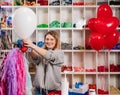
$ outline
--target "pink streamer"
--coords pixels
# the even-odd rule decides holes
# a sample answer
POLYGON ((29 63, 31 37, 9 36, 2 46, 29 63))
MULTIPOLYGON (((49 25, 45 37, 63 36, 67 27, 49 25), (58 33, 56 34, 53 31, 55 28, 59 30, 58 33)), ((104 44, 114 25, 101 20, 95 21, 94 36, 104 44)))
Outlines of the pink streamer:
POLYGON ((18 49, 13 49, 7 56, 5 60, 2 62, 4 62, 3 65, 2 76, 0 84, 1 85, 0 92, 1 93, 3 94, 1 95, 25 95, 26 91, 26 76, 25 71, 24 60, 23 53, 18 49))

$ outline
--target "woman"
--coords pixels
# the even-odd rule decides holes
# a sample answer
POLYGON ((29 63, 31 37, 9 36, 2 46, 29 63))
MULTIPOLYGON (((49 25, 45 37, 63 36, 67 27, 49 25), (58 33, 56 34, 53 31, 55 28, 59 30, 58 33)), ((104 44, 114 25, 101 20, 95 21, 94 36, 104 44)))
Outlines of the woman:
POLYGON ((45 45, 44 48, 41 48, 33 44, 32 41, 28 40, 24 40, 23 43, 24 41, 25 46, 32 48, 33 50, 31 55, 33 59, 36 63, 37 64, 36 67, 36 72, 35 79, 33 83, 33 84, 35 87, 35 94, 33 95, 48 95, 46 94, 52 91, 59 90, 61 89, 61 73, 60 75, 61 70, 61 66, 64 60, 64 54, 60 49, 59 51, 60 47, 60 42, 59 37, 57 33, 58 32, 53 31, 49 31, 49 33, 48 31, 44 37, 44 41, 45 45))

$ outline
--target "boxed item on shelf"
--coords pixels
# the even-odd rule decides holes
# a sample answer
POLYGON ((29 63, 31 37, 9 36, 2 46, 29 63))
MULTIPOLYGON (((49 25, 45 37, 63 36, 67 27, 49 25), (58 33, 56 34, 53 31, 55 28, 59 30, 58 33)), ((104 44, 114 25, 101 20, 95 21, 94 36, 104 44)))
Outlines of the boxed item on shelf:
MULTIPOLYGON (((69 84, 69 87, 74 86, 72 85, 76 82, 88 83, 88 90, 86 89, 81 90, 75 86, 75 89, 69 89, 72 91, 68 91, 69 95, 86 95, 90 92, 89 89, 95 89, 96 93, 96 95, 103 93, 102 95, 120 95, 120 82, 119 83, 120 77, 120 38, 117 44, 111 49, 106 49, 108 48, 104 46, 101 50, 97 51, 93 49, 89 42, 90 35, 94 32, 97 33, 96 29, 90 30, 90 27, 88 23, 89 20, 92 19, 91 23, 93 27, 94 26, 93 24, 94 20, 99 19, 101 23, 97 22, 99 27, 99 34, 105 32, 106 34, 106 30, 111 27, 107 26, 110 22, 114 27, 114 20, 110 21, 109 21, 111 17, 118 17, 119 21, 120 19, 120 6, 118 6, 120 2, 119 3, 120 0, 0 0, 0 6, 1 4, 0 13, 1 22, 0 27, 0 31, 1 31, 7 34, 3 36, 3 33, 0 32, 0 61, 2 57, 3 59, 3 54, 5 54, 15 47, 14 41, 15 43, 19 38, 14 31, 12 18, 11 18, 16 10, 20 7, 27 7, 33 10, 36 15, 37 19, 36 28, 32 35, 31 35, 30 39, 34 42, 39 46, 43 46, 44 45, 40 41, 44 42, 44 36, 46 32, 50 30, 54 30, 58 32, 60 39, 60 49, 63 50, 64 54, 64 63, 61 68, 61 75, 62 77, 66 76, 68 80, 69 84), (102 4, 107 4, 111 7, 110 8, 105 5, 102 8, 102 10, 96 10, 102 7, 98 7, 102 4), (113 85, 115 89, 111 89, 110 85, 113 85), (104 15, 106 19, 102 20, 101 21, 102 16, 104 19, 104 15), (100 24, 104 25, 101 28, 100 24), (105 29, 103 27, 109 27, 105 29), (36 2, 31 2, 34 1, 36 2), (110 13, 110 18, 109 16, 110 13), (100 16, 101 18, 98 17, 100 16), (108 24, 106 23, 109 22, 108 24)), ((35 63, 28 54, 25 54, 30 63, 29 68, 29 70, 31 75, 32 81, 33 82, 35 76, 36 66, 35 68, 35 63)), ((114 38, 115 35, 112 34, 115 31, 111 31, 111 37, 109 38, 108 39, 106 43, 111 46, 111 44, 115 41, 114 38)), ((50 95, 61 95, 59 91, 57 92, 52 92, 48 94, 50 95)), ((115 30, 120 33, 120 25, 118 25, 115 30)), ((99 47, 100 43, 96 42, 98 43, 93 43, 94 46, 99 47)), ((97 38, 100 42, 104 42, 99 39, 99 37, 98 36, 97 38)), ((107 37, 106 35, 103 36, 107 37)), ((94 37, 96 37, 95 34, 94 37)), ((29 52, 29 47, 28 50, 29 52)))
POLYGON ((69 92, 69 95, 88 95, 88 92, 84 93, 79 93, 73 92, 69 92))
POLYGON ((86 94, 88 91, 88 84, 84 84, 82 85, 78 88, 75 88, 75 87, 69 90, 69 95, 86 95, 86 94))

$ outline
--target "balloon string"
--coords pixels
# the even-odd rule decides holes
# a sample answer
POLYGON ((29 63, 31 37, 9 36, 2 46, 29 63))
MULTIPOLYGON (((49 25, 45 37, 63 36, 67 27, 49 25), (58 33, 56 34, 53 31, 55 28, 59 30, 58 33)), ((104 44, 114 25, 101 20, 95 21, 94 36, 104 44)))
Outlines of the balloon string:
POLYGON ((105 52, 104 62, 105 62, 104 66, 104 70, 105 72, 105 68, 107 67, 107 52, 105 52))
POLYGON ((114 64, 116 64, 116 57, 117 57, 114 51, 114 64))
POLYGON ((102 90, 104 90, 104 85, 105 81, 104 83, 105 79, 104 81, 103 76, 100 77, 102 77, 101 81, 102 79, 102 90))
POLYGON ((100 62, 99 60, 100 56, 100 52, 98 50, 98 57, 97 55, 98 59, 98 66, 100 65, 99 61, 100 62))

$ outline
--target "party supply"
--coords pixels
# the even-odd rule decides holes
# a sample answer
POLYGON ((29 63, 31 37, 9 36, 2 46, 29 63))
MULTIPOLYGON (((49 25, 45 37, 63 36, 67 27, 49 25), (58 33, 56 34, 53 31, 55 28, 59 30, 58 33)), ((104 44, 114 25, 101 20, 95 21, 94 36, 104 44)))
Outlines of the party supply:
POLYGON ((27 51, 28 49, 28 47, 24 46, 23 41, 20 39, 18 39, 17 42, 17 47, 20 48, 20 49, 23 53, 27 51))
POLYGON ((7 26, 11 28, 12 26, 12 17, 10 16, 8 16, 7 21, 7 26))
POLYGON ((83 18, 81 18, 81 20, 80 18, 76 24, 76 28, 82 29, 85 24, 86 26, 86 20, 83 18))
POLYGON ((70 88, 69 95, 87 95, 88 91, 88 84, 84 84, 82 85, 78 88, 74 87, 73 86, 71 90, 70 88))
POLYGON ((39 24, 38 23, 37 28, 48 28, 48 25, 43 23, 44 24, 39 24))
POLYGON ((101 6, 99 6, 97 13, 97 17, 99 18, 104 17, 102 18, 106 17, 104 18, 112 17, 113 13, 112 14, 112 9, 106 4, 101 4, 101 6))
POLYGON ((26 88, 25 90, 26 84, 26 76, 24 64, 23 54, 19 49, 15 48, 16 49, 11 50, 11 52, 9 52, 3 64, 2 76, 1 81, 2 82, 4 82, 3 88, 4 86, 6 90, 7 88, 7 92, 2 92, 7 94, 4 95, 24 95, 26 88), (5 85, 6 84, 8 85, 5 85))
POLYGON ((111 35, 110 33, 109 36, 104 37, 105 41, 104 42, 104 46, 105 44, 106 48, 110 49, 115 46, 118 42, 119 36, 119 32, 117 30, 113 30, 115 31, 112 31, 111 35))
POLYGON ((104 38, 102 34, 96 33, 91 33, 90 37, 89 38, 89 42, 92 48, 96 50, 99 50, 103 48, 104 44, 104 38))
POLYGON ((89 95, 96 95, 95 89, 89 89, 89 95))
POLYGON ((37 44, 37 46, 42 47, 43 47, 44 43, 43 41, 39 41, 37 44))
POLYGON ((2 68, 1 67, 0 69, 3 69, 1 70, 0 71, 1 71, 0 76, 0 95, 32 95, 32 83, 28 67, 29 63, 22 52, 17 48, 15 48, 11 50, 3 59, 2 64, 2 68))
POLYGON ((104 48, 105 47, 109 49, 113 48, 118 42, 119 37, 119 33, 116 29, 119 24, 119 21, 117 17, 113 16, 112 10, 108 4, 102 4, 98 7, 97 14, 97 18, 91 18, 88 22, 88 26, 91 32, 91 34, 89 38, 89 42, 91 47, 96 50, 99 50, 104 48))
POLYGON ((36 21, 36 15, 33 11, 33 10, 27 7, 21 7, 17 9, 16 10, 13 15, 13 26, 14 30, 19 37, 23 39, 30 37, 36 28, 36 23, 37 19, 36 21))

